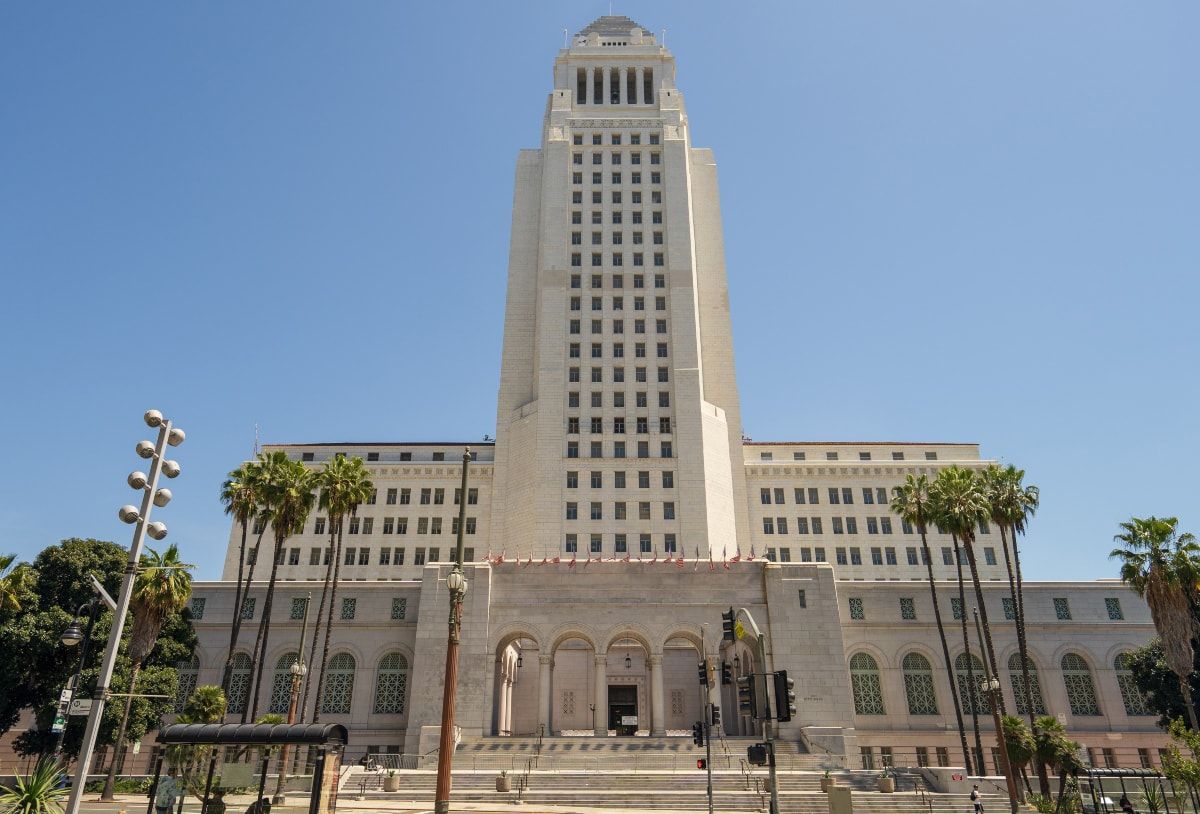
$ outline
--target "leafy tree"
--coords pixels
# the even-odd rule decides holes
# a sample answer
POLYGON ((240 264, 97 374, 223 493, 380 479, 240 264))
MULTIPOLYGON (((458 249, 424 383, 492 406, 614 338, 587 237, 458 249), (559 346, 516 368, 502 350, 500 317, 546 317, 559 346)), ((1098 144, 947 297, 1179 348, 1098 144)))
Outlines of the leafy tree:
POLYGON ((915 477, 909 474, 904 483, 893 488, 889 509, 903 521, 916 528, 921 538, 922 554, 927 570, 927 577, 933 605, 935 619, 944 658, 945 667, 948 677, 966 771, 972 775, 972 762, 968 745, 955 674, 942 619, 933 567, 932 555, 927 540, 927 526, 930 510, 928 477, 924 475, 915 477))
POLYGON ((1178 534, 1178 518, 1133 518, 1121 525, 1123 532, 1113 538, 1125 546, 1112 549, 1109 557, 1121 560, 1120 578, 1147 602, 1160 639, 1165 661, 1175 675, 1191 727, 1200 730, 1189 680, 1195 668, 1195 652, 1192 641, 1196 633, 1196 588, 1200 575, 1200 545, 1191 533, 1178 534))
MULTIPOLYGON (((22 654, 21 658, 0 658, 0 735, 6 732, 18 721, 22 710, 31 707, 38 708, 57 700, 60 691, 77 666, 78 650, 61 646, 59 635, 69 624, 76 610, 94 596, 87 575, 95 574, 107 591, 116 595, 127 557, 125 551, 111 542, 72 538, 41 551, 30 565, 31 593, 21 600, 21 610, 0 618, 0 653, 22 654)), ((93 634, 93 652, 103 652, 108 626, 106 613, 103 623, 98 623, 93 634)))
POLYGON ((1028 791, 1029 784, 1026 772, 1026 768, 1036 752, 1034 739, 1029 728, 1021 717, 1012 715, 1004 715, 1001 721, 1009 764, 1014 774, 1019 772, 1028 791))
MULTIPOLYGON (((110 594, 117 594, 128 552, 111 542, 72 538, 42 550, 29 566, 34 574, 36 589, 17 615, 0 622, 0 653, 22 653, 21 659, 0 659, 0 734, 12 727, 25 707, 35 709, 36 725, 16 739, 13 746, 22 754, 46 754, 52 750, 56 738, 49 732, 60 691, 79 666, 80 646, 64 647, 58 639, 78 609, 94 597, 88 576, 93 573, 110 594)), ((178 680, 176 664, 191 658, 196 638, 186 609, 168 617, 140 672, 138 682, 141 692, 175 696, 178 680)), ((98 617, 91 637, 91 655, 76 692, 90 697, 111 626, 111 613, 106 609, 98 617)), ((139 738, 158 725, 161 716, 170 710, 171 701, 134 699, 127 729, 129 738, 139 738)), ((127 692, 132 665, 127 653, 133 626, 127 624, 112 683, 113 692, 127 692)), ((112 744, 122 713, 121 705, 109 704, 102 719, 97 743, 112 744)), ((82 717, 70 717, 63 739, 64 753, 71 757, 77 753, 85 721, 82 717)))
MULTIPOLYGON (((334 539, 333 531, 336 527, 336 547, 331 551, 332 571, 322 652, 317 672, 317 682, 312 721, 317 722, 320 718, 323 689, 330 648, 334 609, 339 582, 344 518, 355 514, 358 506, 368 499, 374 488, 361 458, 348 459, 343 456, 336 456, 319 475, 320 495, 320 507, 328 513, 331 536, 331 548, 334 539)), ((314 630, 313 644, 315 653, 316 634, 314 630)), ((324 607, 325 594, 323 590, 321 602, 324 607)), ((307 697, 307 682, 304 696, 307 697)))
MULTIPOLYGON (((1187 717, 1186 707, 1177 677, 1166 662, 1160 639, 1156 638, 1147 644, 1128 653, 1128 664, 1138 688, 1146 698, 1148 706, 1160 716, 1157 723, 1166 730, 1174 720, 1187 717)), ((1194 653, 1194 669, 1188 679, 1193 696, 1200 695, 1200 650, 1194 653)))
POLYGON ((154 647, 168 617, 184 609, 191 596, 191 578, 179 557, 177 547, 171 544, 163 555, 149 547, 141 557, 141 570, 135 579, 130 605, 132 621, 127 654, 130 661, 129 688, 115 741, 116 745, 100 799, 107 801, 113 800, 116 774, 123 760, 128 722, 139 672, 154 647))
POLYGON ((1179 717, 1171 721, 1168 727, 1173 742, 1162 762, 1163 772, 1176 786, 1181 786, 1187 789, 1193 799, 1200 790, 1200 732, 1187 727, 1183 718, 1179 717), (1180 744, 1186 749, 1186 753, 1180 748, 1180 744))

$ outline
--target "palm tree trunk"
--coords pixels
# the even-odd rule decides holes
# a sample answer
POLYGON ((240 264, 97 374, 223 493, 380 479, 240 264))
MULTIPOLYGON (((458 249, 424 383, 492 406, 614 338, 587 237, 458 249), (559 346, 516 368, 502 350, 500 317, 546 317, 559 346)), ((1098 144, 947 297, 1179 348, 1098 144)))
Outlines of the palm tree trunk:
MULTIPOLYGON (((322 626, 322 618, 324 614, 327 597, 330 587, 334 564, 335 536, 331 520, 331 529, 325 578, 309 650, 310 660, 316 652, 316 648, 322 626)), ((313 672, 310 668, 309 674, 305 677, 303 694, 299 709, 299 722, 304 722, 306 713, 313 672)))
POLYGON ((265 524, 263 530, 257 534, 255 550, 256 554, 255 561, 250 564, 246 577, 244 588, 239 585, 239 591, 240 599, 235 606, 233 614, 231 636, 231 644, 224 668, 221 688, 228 696, 229 686, 232 676, 232 665, 235 647, 243 625, 242 612, 242 604, 248 599, 256 565, 259 559, 258 554, 261 550, 261 541, 265 531, 265 524))
POLYGON ((340 567, 342 551, 342 520, 339 516, 337 523, 337 544, 336 549, 333 553, 333 577, 330 590, 330 599, 328 607, 322 654, 319 666, 318 677, 312 722, 317 723, 320 719, 325 673, 329 655, 334 609, 340 575, 340 567))
POLYGON ((1191 728, 1194 731, 1200 730, 1200 724, 1197 723, 1197 715, 1189 683, 1187 676, 1178 676, 1180 687, 1191 728))
POLYGON ((254 673, 251 683, 251 701, 243 711, 243 723, 246 723, 246 711, 250 709, 250 719, 255 720, 257 716, 262 675, 269 638, 271 614, 279 564, 286 536, 277 535, 273 556, 271 574, 269 580, 256 643, 254 657, 251 668, 254 673))
POLYGON ((101 797, 101 801, 112 801, 114 797, 116 773, 124 752, 124 741, 132 704, 140 663, 135 662, 131 667, 130 680, 128 694, 125 699, 124 709, 114 744, 113 753, 101 797))
MULTIPOLYGON (((988 616, 975 556, 971 536, 964 535, 963 540, 968 559, 983 632, 984 644, 986 651, 985 656, 990 664, 992 674, 998 679, 1000 675, 993 645, 988 616)), ((1006 714, 1006 707, 1002 693, 997 693, 996 698, 1001 716, 1006 714)))
MULTIPOLYGON (((971 653, 965 609, 965 591, 958 537, 952 535, 957 572, 961 625, 967 668, 967 692, 973 724, 976 753, 979 762, 983 763, 983 751, 978 719, 978 708, 971 653)), ((976 766, 981 777, 985 766, 976 766)))
POLYGON ((238 573, 236 586, 233 619, 230 638, 221 686, 223 691, 228 692, 228 682, 232 669, 232 659, 238 633, 237 619, 240 615, 240 610, 242 602, 242 583, 245 567, 245 553, 248 530, 247 522, 244 518, 241 522, 241 539, 239 549, 238 573))
POLYGON ((927 542, 926 531, 923 522, 920 527, 923 554, 927 568, 927 573, 936 624, 941 644, 950 687, 953 705, 967 774, 972 774, 972 764, 958 692, 956 680, 940 609, 933 570, 931 552, 927 542))
MULTIPOLYGON (((1015 525, 1011 525, 1012 555, 1015 573, 1016 596, 1014 605, 1019 654, 1020 658, 1023 684, 1023 694, 1025 698, 1032 736, 1036 739, 1038 731, 1032 693, 1032 687, 1025 624, 1023 600, 1023 583, 1019 555, 1018 533, 1015 525)), ((1048 799, 1051 793, 1046 764, 1035 757, 1035 765, 1039 781, 1039 792, 1048 799)))

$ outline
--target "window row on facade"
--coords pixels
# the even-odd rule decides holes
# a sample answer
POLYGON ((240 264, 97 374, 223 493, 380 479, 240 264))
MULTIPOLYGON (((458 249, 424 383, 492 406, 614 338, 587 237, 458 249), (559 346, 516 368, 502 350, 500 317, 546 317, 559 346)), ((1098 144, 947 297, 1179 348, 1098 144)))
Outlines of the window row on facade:
MULTIPOLYGON (((599 416, 591 416, 583 426, 587 427, 590 434, 598 434, 609 432, 616 434, 625 434, 627 430, 632 434, 650 434, 651 423, 648 416, 637 416, 631 421, 627 421, 625 416, 617 416, 609 419, 599 416)), ((659 416, 654 424, 659 434, 672 434, 672 420, 670 416, 659 416)), ((567 434, 580 434, 581 428, 581 418, 577 416, 568 416, 566 430, 567 434)))
MULTIPOLYGON (((410 667, 407 658, 401 652, 395 651, 383 656, 376 665, 372 675, 362 677, 369 682, 372 691, 371 714, 403 715, 407 708, 410 667)), ((342 652, 331 654, 326 668, 320 708, 321 714, 344 715, 351 712, 354 701, 359 669, 353 654, 342 652)), ((292 665, 299 660, 299 653, 285 653, 276 660, 271 676, 266 711, 270 713, 287 714, 293 687, 292 665)), ((247 653, 234 653, 227 703, 227 715, 240 715, 248 707, 251 678, 251 659, 247 653)), ((181 712, 187 699, 196 687, 200 666, 197 659, 179 665, 178 691, 176 697, 176 711, 181 712)))
MULTIPOLYGON (((618 366, 607 368, 611 375, 610 379, 612 383, 624 383, 626 379, 626 368, 618 366)), ((604 367, 591 367, 589 373, 591 383, 604 383, 604 367)), ((648 367, 634 367, 634 382, 639 383, 648 383, 648 367)), ((581 367, 568 367, 568 382, 575 383, 581 382, 581 367)), ((657 367, 656 379, 657 383, 667 383, 669 379, 669 367, 657 367)))
POLYGON ((566 553, 574 554, 580 552, 580 539, 584 539, 587 545, 587 553, 592 554, 610 553, 614 555, 632 554, 630 547, 633 537, 637 540, 637 554, 654 554, 661 553, 673 555, 679 553, 677 537, 675 533, 666 533, 659 535, 644 532, 635 534, 617 533, 611 535, 611 548, 605 548, 604 541, 606 535, 595 533, 584 535, 573 533, 566 533, 564 541, 564 549, 566 553))
MULTIPOLYGON (((917 652, 911 652, 902 657, 900 670, 907 715, 953 715, 948 697, 940 701, 933 668, 928 658, 917 652)), ((1098 716, 1103 715, 1092 670, 1084 656, 1070 651, 1061 657, 1059 671, 1070 714, 1078 716, 1098 716)), ((857 652, 849 658, 852 692, 855 711, 858 715, 888 715, 881 672, 875 658, 867 652, 857 652)), ((964 712, 991 715, 989 701, 978 687, 986 675, 983 663, 977 654, 960 653, 955 660, 955 680, 960 704, 964 712)), ((1028 714, 1031 701, 1034 714, 1048 714, 1038 669, 1033 660, 1028 660, 1029 686, 1027 692, 1019 654, 1013 654, 1007 664, 1007 683, 1017 714, 1028 714)), ((1112 667, 1125 714, 1131 716, 1150 716, 1155 714, 1138 688, 1129 667, 1128 654, 1116 656, 1112 667)))
MULTIPOLYGON (((599 289, 604 289, 604 273, 594 273, 589 275, 589 288, 594 290, 599 289)), ((623 289, 625 276, 623 273, 612 273, 610 276, 612 289, 623 289)), ((646 275, 636 272, 632 277, 633 289, 646 289, 646 275)), ((655 289, 664 289, 666 285, 666 274, 658 273, 652 276, 652 284, 655 289)), ((569 281, 570 289, 582 290, 583 274, 571 274, 569 281)), ((635 310, 644 310, 636 307, 639 298, 634 297, 635 310)))
POLYGON ((650 165, 662 165, 662 152, 655 150, 650 151, 630 150, 597 150, 595 151, 572 151, 571 163, 576 166, 603 166, 642 165, 644 156, 650 165))
MULTIPOLYGON (((604 488, 605 480, 603 471, 592 471, 588 473, 587 480, 589 487, 595 489, 604 488)), ((626 472, 621 470, 611 472, 612 487, 616 489, 625 489, 629 480, 626 472)), ((651 489, 651 471, 637 471, 636 476, 636 488, 643 489, 651 489)), ((674 489, 674 470, 660 470, 660 477, 661 486, 665 489, 674 489)), ((580 473, 576 471, 567 471, 566 476, 566 489, 577 489, 580 485, 580 473)))
MULTIPOLYGON (((288 617, 292 621, 303 620, 310 600, 306 597, 292 597, 288 617)), ((407 617, 408 597, 392 597, 390 619, 394 621, 404 621, 407 617)), ((341 598, 340 619, 351 620, 357 618, 357 598, 352 596, 341 598)), ((193 620, 204 620, 207 597, 192 597, 189 607, 190 615, 193 620)), ((254 619, 257 606, 257 597, 245 597, 242 602, 240 618, 244 620, 254 619)), ((464 561, 473 561, 473 549, 464 549, 464 561)), ((275 612, 278 614, 284 612, 282 603, 275 612)), ((418 549, 423 557, 426 549, 418 549)), ((436 554, 438 549, 429 550, 436 554)))
MULTIPOLYGON (((575 98, 579 105, 650 105, 655 103, 655 70, 652 66, 636 67, 580 67, 576 69, 575 98)), ((652 143, 657 143, 657 134, 651 134, 652 143)), ((577 138, 582 139, 582 134, 575 134, 577 138)))
MULTIPOLYGON (((1057 621, 1069 621, 1073 619, 1069 597, 1051 597, 1051 605, 1057 621)), ((1125 617, 1119 597, 1108 597, 1104 599, 1106 616, 1109 621, 1123 621, 1125 617)), ((848 612, 850 620, 863 621, 867 619, 863 597, 848 597, 848 612)), ((900 618, 906 620, 916 620, 915 597, 900 597, 899 602, 900 618)), ((1000 597, 1002 617, 1008 621, 1014 621, 1016 617, 1014 604, 1011 597, 1000 597)), ((948 598, 952 619, 959 620, 963 619, 963 606, 959 597, 952 596, 948 598)), ((1033 605, 1032 599, 1029 604, 1033 605)))
MULTIPOLYGON (((607 265, 614 267, 625 267, 625 254, 621 252, 611 252, 607 265)), ((589 263, 591 267, 601 267, 606 265, 604 252, 592 252, 590 256, 589 263)), ((646 264, 645 252, 632 252, 630 259, 630 265, 634 267, 644 267, 646 264)), ((665 255, 661 252, 655 252, 650 255, 653 266, 658 267, 665 267, 665 255)), ((583 254, 579 252, 572 252, 571 257, 571 267, 583 267, 583 254)))
MULTIPOLYGON (((613 391, 612 396, 612 408, 621 410, 627 406, 627 393, 623 391, 613 391)), ((636 408, 647 408, 651 402, 647 391, 635 391, 633 403, 636 408)), ((670 392, 665 390, 657 392, 657 404, 660 409, 668 409, 671 404, 670 392)), ((590 408, 603 408, 603 391, 591 391, 589 394, 590 408)), ((574 390, 567 392, 567 405, 569 409, 580 408, 580 391, 574 390)))
MULTIPOLYGON (((652 504, 649 500, 636 503, 636 519, 629 510, 629 504, 624 501, 618 501, 613 503, 611 518, 617 520, 635 519, 642 520, 651 520, 652 504)), ((605 518, 604 503, 600 501, 593 501, 585 505, 589 520, 601 520, 605 518)), ((660 504, 661 510, 661 520, 676 520, 676 505, 674 501, 665 501, 660 504)), ((565 521, 575 521, 580 519, 580 504, 574 501, 570 501, 565 504, 565 521)))
MULTIPOLYGON (((861 451, 857 453, 857 458, 848 458, 847 460, 869 461, 875 460, 871 451, 861 451)), ((759 460, 763 462, 771 462, 776 460, 774 451, 759 452, 759 460)), ((798 461, 808 461, 807 451, 792 451, 791 460, 798 461)), ((827 451, 824 456, 824 460, 831 461, 837 461, 842 460, 841 453, 834 451, 827 451)), ((891 451, 890 461, 906 461, 906 453, 902 451, 891 451)), ((938 460, 938 453, 934 451, 924 451, 923 460, 934 461, 938 460)))
MULTIPOLYGON (((593 459, 602 459, 606 458, 621 459, 632 457, 639 459, 647 459, 652 457, 650 443, 646 441, 636 441, 636 453, 631 455, 624 441, 613 441, 610 446, 601 441, 590 441, 587 448, 588 458, 593 459), (605 446, 608 446, 608 455, 605 454, 605 446)), ((581 450, 580 443, 576 441, 568 441, 566 447, 566 459, 581 459, 581 450)), ((660 441, 658 447, 658 457, 664 459, 673 458, 673 446, 671 441, 660 441)))
MULTIPOLYGON (((638 146, 643 144, 643 133, 630 133, 610 132, 608 143, 614 146, 620 146, 626 143, 632 146, 638 146)), ((579 146, 589 142, 592 146, 601 146, 605 144, 603 133, 593 132, 587 141, 582 133, 572 133, 572 145, 579 146)), ((661 141, 660 133, 648 133, 645 142, 651 146, 659 145, 661 141)))
MULTIPOLYGON (((609 206, 622 206, 625 202, 625 196, 621 190, 612 190, 609 196, 609 206)), ((633 205, 642 205, 644 201, 643 191, 639 190, 632 190, 629 194, 629 203, 633 205)), ((601 206, 605 204, 602 190, 591 190, 590 201, 592 205, 601 206)), ((573 205, 584 205, 584 194, 582 190, 576 189, 571 192, 571 201, 573 205)), ((661 205, 663 201, 662 191, 655 189, 650 192, 650 204, 655 205, 661 205)))

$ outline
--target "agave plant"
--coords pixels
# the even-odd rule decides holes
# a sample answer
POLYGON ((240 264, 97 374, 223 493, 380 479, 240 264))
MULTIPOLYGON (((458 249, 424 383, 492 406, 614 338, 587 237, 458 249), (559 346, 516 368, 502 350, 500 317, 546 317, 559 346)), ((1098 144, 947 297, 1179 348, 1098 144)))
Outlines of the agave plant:
POLYGON ((44 758, 36 763, 31 773, 26 776, 16 776, 14 787, 0 787, 0 811, 4 814, 62 814, 63 808, 61 803, 69 793, 69 789, 61 787, 63 774, 56 760, 44 758))

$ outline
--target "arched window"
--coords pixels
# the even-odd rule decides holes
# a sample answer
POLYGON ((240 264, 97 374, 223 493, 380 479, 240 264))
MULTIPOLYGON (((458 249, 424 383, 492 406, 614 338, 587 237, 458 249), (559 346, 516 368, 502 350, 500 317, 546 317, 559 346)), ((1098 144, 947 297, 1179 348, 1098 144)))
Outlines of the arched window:
MULTIPOLYGON (((1025 715, 1029 714, 1024 691, 1024 681, 1019 653, 1013 653, 1007 663, 1010 674, 1010 682, 1016 703, 1016 710, 1018 714, 1025 715)), ((1033 710, 1035 715, 1045 715, 1046 711, 1035 664, 1032 659, 1027 659, 1029 677, 1030 693, 1032 697, 1033 710)))
POLYGON ((232 714, 239 714, 246 709, 251 672, 251 661, 249 655, 242 653, 236 653, 232 660, 232 669, 227 698, 227 713, 232 714))
POLYGON ((384 656, 379 663, 376 678, 374 712, 381 714, 399 714, 404 713, 407 693, 408 662, 400 652, 393 652, 384 656))
POLYGON ((291 652, 283 655, 277 660, 273 676, 271 697, 268 712, 287 715, 290 706, 293 680, 290 670, 292 666, 299 659, 299 653, 291 652))
POLYGON ((322 705, 322 714, 346 714, 350 713, 354 685, 355 659, 348 653, 339 653, 330 659, 326 668, 324 695, 322 705))
POLYGON ((198 657, 194 656, 189 660, 177 663, 177 671, 178 681, 174 712, 182 713, 187 700, 195 690, 197 685, 199 666, 198 657))
POLYGON ((1082 657, 1074 653, 1066 653, 1061 661, 1064 682, 1072 714, 1083 716, 1097 716, 1101 714, 1090 669, 1082 657))
POLYGON ((961 706, 964 712, 970 714, 972 710, 972 697, 974 701, 974 714, 990 714, 990 707, 980 687, 985 679, 985 672, 981 659, 973 653, 970 656, 970 675, 968 671, 968 660, 966 652, 959 654, 955 662, 955 670, 961 706))
POLYGON ((902 662, 905 688, 909 713, 913 715, 934 715, 938 714, 932 671, 929 661, 922 655, 914 652, 905 656, 902 662))
POLYGON ((850 658, 850 667, 855 713, 863 715, 886 715, 882 696, 880 678, 877 663, 873 657, 866 653, 858 653, 850 658))
POLYGON ((1131 671, 1128 653, 1121 653, 1114 659, 1114 667, 1126 714, 1132 716, 1153 715, 1154 713, 1149 707, 1146 697, 1138 686, 1131 671))

